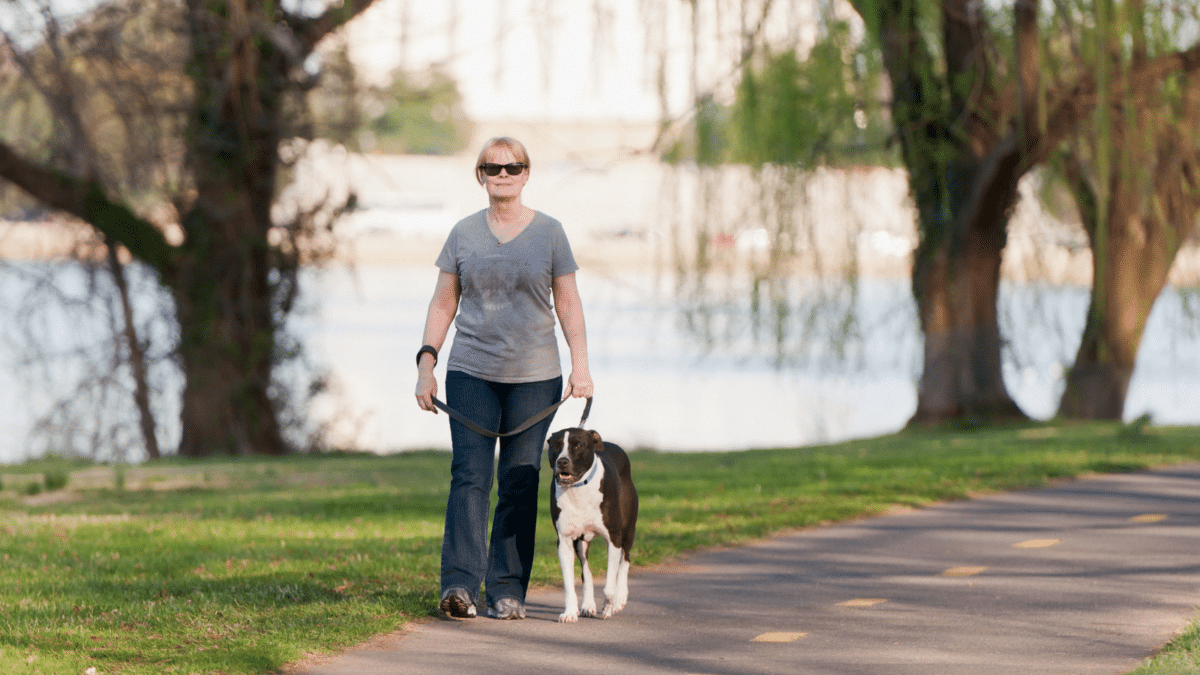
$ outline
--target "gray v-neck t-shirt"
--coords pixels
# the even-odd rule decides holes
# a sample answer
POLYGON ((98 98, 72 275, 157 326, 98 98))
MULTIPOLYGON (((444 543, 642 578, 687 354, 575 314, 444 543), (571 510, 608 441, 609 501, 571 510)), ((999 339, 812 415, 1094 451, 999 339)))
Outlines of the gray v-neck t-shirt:
POLYGON ((485 209, 460 220, 452 230, 436 262, 440 270, 458 275, 462 289, 455 324, 457 330, 447 365, 448 370, 459 370, 488 381, 507 383, 538 382, 562 375, 556 332, 551 283, 554 278, 574 272, 578 269, 561 222, 537 211, 530 224, 510 241, 501 243, 487 226, 485 209))

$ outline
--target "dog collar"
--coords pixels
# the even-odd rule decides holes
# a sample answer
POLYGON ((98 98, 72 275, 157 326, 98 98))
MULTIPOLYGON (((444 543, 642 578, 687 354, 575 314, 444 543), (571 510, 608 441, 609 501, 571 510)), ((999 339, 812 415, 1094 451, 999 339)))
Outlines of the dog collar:
POLYGON ((596 475, 600 463, 597 457, 593 459, 593 464, 586 477, 579 481, 570 485, 565 486, 563 487, 570 488, 583 487, 589 483, 596 475))

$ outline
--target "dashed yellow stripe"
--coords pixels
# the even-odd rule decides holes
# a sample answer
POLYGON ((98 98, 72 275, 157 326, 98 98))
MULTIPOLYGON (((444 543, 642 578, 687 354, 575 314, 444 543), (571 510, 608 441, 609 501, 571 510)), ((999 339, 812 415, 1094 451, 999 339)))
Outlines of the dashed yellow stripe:
POLYGON ((757 642, 782 643, 793 642, 808 635, 804 632, 767 632, 755 637, 750 641, 757 642))
POLYGON ((971 576, 979 574, 986 570, 987 566, 960 566, 950 568, 941 573, 942 576, 955 577, 960 577, 971 576))
POLYGON ((837 603, 838 606, 853 607, 859 608, 864 607, 871 607, 875 605, 887 602, 887 599, 871 598, 859 598, 837 603))
POLYGON ((1143 514, 1130 518, 1130 521, 1138 523, 1154 523, 1162 521, 1168 517, 1167 514, 1143 514))
POLYGON ((1046 548, 1060 543, 1060 539, 1032 539, 1012 545, 1015 548, 1046 548))

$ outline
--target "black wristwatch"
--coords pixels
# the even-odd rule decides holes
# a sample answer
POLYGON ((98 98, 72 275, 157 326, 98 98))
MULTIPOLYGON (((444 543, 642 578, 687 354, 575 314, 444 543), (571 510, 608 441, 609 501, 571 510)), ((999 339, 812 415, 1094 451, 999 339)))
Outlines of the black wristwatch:
POLYGON ((417 365, 419 368, 421 357, 424 353, 430 353, 434 359, 434 365, 436 366, 438 359, 438 353, 437 349, 430 345, 423 345, 418 351, 416 357, 417 365))

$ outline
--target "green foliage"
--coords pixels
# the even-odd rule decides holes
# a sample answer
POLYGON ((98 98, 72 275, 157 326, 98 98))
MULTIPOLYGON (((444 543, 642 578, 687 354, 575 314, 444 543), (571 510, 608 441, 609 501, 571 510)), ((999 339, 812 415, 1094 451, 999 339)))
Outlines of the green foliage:
MULTIPOLYGON (((266 673, 307 655, 335 652, 435 612, 438 583, 438 554, 448 487, 449 452, 421 452, 384 456, 302 456, 273 461, 188 461, 174 458, 125 470, 126 490, 114 491, 101 465, 70 485, 73 498, 42 506, 12 505, 21 514, 0 524, 0 672, 25 674, 99 672, 144 675, 172 672, 266 673)), ((720 453, 630 453, 642 500, 634 564, 652 564, 698 547, 743 543, 781 531, 1005 489, 1029 487, 1089 472, 1134 470, 1200 457, 1200 429, 1143 428, 1157 442, 1134 447, 1121 439, 1116 423, 984 430, 977 433, 910 433, 825 446, 720 453)), ((532 584, 540 588, 560 584, 554 529, 542 507, 532 584)))
POLYGON ((417 73, 393 72, 391 84, 382 88, 360 86, 346 49, 344 44, 330 54, 322 69, 320 85, 309 94, 308 101, 313 123, 312 136, 333 140, 363 152, 378 151, 388 153, 449 155, 463 150, 470 139, 472 127, 462 108, 462 99, 455 82, 448 74, 436 68, 417 73))
POLYGON ((55 491, 60 490, 66 487, 69 481, 69 474, 66 470, 58 469, 60 470, 49 471, 43 474, 45 487, 46 491, 55 491))
POLYGON ((1148 413, 1140 416, 1127 424, 1122 425, 1119 433, 1122 438, 1129 441, 1140 441, 1152 439, 1154 437, 1147 434, 1147 430, 1152 423, 1152 416, 1148 413))
POLYGON ((730 113, 728 109, 715 102, 711 96, 705 96, 697 103, 694 123, 695 131, 695 158, 697 163, 704 166, 713 166, 721 164, 728 157, 730 138, 730 113))
POLYGON ((805 168, 859 164, 885 165, 895 163, 894 153, 888 148, 890 130, 882 95, 882 68, 878 53, 866 44, 852 42, 847 23, 837 21, 825 27, 825 34, 802 60, 795 50, 772 52, 768 47, 749 60, 741 75, 734 102, 726 107, 707 94, 697 99, 691 137, 669 147, 662 158, 670 163, 692 158, 703 167, 735 162, 760 167, 767 164, 805 168))
POLYGON ((449 75, 436 68, 422 73, 395 72, 390 87, 367 93, 363 108, 369 118, 359 129, 358 144, 361 150, 377 149, 386 153, 400 153, 446 155, 457 153, 465 148, 470 139, 472 127, 463 110, 457 84, 449 75))
POLYGON ((889 133, 881 100, 881 69, 876 52, 851 44, 847 24, 837 23, 813 48, 805 60, 800 60, 794 50, 776 54, 766 53, 756 65, 743 72, 733 113, 735 142, 732 160, 758 166, 766 163, 806 167, 855 163, 885 164, 890 159, 885 147, 889 133))

